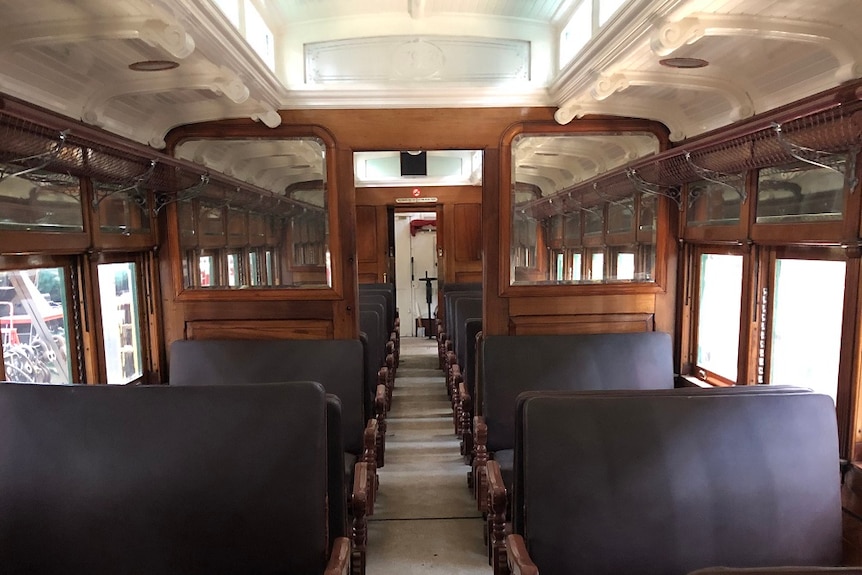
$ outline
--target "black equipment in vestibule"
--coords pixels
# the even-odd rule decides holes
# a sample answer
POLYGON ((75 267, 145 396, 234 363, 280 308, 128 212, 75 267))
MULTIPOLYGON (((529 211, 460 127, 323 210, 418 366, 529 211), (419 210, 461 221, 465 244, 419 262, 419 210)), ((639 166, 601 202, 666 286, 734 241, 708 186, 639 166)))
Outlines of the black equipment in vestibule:
POLYGON ((402 151, 400 154, 400 160, 401 176, 427 176, 427 152, 423 151, 402 151))

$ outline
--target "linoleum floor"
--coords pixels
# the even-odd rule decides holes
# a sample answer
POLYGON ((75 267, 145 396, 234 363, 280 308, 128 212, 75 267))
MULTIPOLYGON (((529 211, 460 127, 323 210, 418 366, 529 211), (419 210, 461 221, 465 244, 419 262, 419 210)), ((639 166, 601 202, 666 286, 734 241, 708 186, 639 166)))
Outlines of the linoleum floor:
POLYGON ((483 538, 483 523, 466 482, 467 467, 460 456, 458 439, 454 435, 451 405, 446 392, 444 376, 438 366, 436 340, 402 336, 400 362, 396 378, 386 437, 385 466, 379 470, 380 485, 374 515, 368 519, 367 575, 410 575, 429 574, 488 575, 493 572, 488 563, 483 538))

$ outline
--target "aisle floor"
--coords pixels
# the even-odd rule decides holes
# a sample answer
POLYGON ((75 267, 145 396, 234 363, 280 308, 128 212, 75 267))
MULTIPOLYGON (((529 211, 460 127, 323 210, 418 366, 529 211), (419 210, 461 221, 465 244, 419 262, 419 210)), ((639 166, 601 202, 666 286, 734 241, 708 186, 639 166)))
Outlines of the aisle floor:
POLYGON ((428 573, 446 573, 466 575, 488 575, 493 571, 488 564, 482 534, 483 522, 466 483, 467 468, 459 452, 459 443, 454 434, 451 405, 446 392, 444 376, 438 367, 436 341, 423 338, 402 337, 400 362, 388 422, 385 466, 379 470, 380 485, 374 516, 370 517, 368 532, 367 575, 416 575, 428 573))

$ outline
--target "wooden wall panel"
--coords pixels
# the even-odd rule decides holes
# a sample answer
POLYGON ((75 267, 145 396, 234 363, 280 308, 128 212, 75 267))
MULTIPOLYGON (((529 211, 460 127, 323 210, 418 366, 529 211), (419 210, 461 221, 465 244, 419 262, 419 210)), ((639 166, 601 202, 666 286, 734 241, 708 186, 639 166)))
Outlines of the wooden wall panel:
POLYGON ((461 263, 481 262, 482 240, 481 204, 474 203, 472 204, 455 204, 454 209, 454 235, 455 261, 461 263))
MULTIPOLYGON (((482 281, 482 249, 481 210, 482 188, 475 186, 453 186, 445 187, 429 186, 420 188, 422 197, 436 198, 436 203, 416 204, 398 204, 397 199, 412 198, 412 187, 362 188, 357 190, 357 213, 377 208, 378 235, 387 238, 387 228, 380 225, 381 214, 385 215, 386 205, 418 211, 437 211, 438 247, 443 252, 439 262, 438 275, 444 283, 482 281)), ((360 258, 360 283, 372 280, 369 265, 360 258)), ((386 244, 377 246, 385 252, 386 244)), ((367 233, 357 230, 357 235, 367 233)), ((383 281, 381 276, 375 281, 383 281)))
POLYGON ((208 320, 204 321, 191 321, 186 324, 186 339, 329 339, 333 338, 333 331, 331 322, 320 320, 208 320))
POLYGON ((373 283, 384 282, 384 275, 388 269, 388 218, 385 206, 356 205, 356 230, 358 270, 359 283, 373 283))
MULTIPOLYGON (((418 149, 427 150, 459 149, 466 150, 496 148, 504 131, 513 123, 523 121, 554 121, 553 117, 556 107, 540 107, 530 108, 511 108, 388 109, 312 110, 281 110, 280 114, 285 125, 321 125, 330 130, 340 145, 356 150, 401 150, 418 149)), ((253 122, 247 120, 236 120, 246 124, 253 122)), ((262 132, 270 129, 261 126, 262 132)))
MULTIPOLYGON (((442 244, 441 277, 445 282, 483 280, 485 332, 491 334, 574 331, 583 330, 673 329, 675 293, 643 293, 635 290, 601 294, 600 289, 553 291, 553 298, 544 293, 512 292, 501 263, 509 252, 504 229, 509 214, 500 207, 508 198, 507 160, 511 153, 506 136, 520 123, 566 131, 595 120, 577 120, 562 128, 553 121, 554 108, 445 109, 281 110, 282 125, 272 130, 246 118, 176 128, 167 138, 169 148, 185 137, 232 137, 238 129, 247 136, 276 137, 301 129, 325 131, 333 142, 335 171, 329 175, 337 186, 339 221, 334 231, 341 235, 333 238, 334 283, 340 273, 339 290, 328 290, 316 299, 313 293, 267 319, 277 321, 309 320, 334 337, 354 334, 357 282, 383 281, 387 260, 386 205, 439 209, 438 244, 442 244), (422 187, 421 195, 438 197, 437 204, 396 204, 397 197, 410 197, 411 188, 353 188, 353 151, 397 150, 401 149, 475 149, 483 151, 483 186, 422 187), (458 222, 479 222, 478 235, 458 222)), ((215 330, 207 321, 251 321, 260 323, 277 300, 273 297, 257 301, 241 301, 247 294, 235 293, 233 299, 212 302, 212 306, 196 307, 176 297, 176 283, 165 273, 163 284, 166 339, 184 337, 188 321, 193 331, 215 330), (226 310, 230 318, 224 318, 220 310, 226 310)), ((273 332, 297 333, 298 326, 272 324, 273 332)), ((288 290, 277 291, 284 300, 294 298, 288 290)))
POLYGON ((647 293, 639 293, 628 295, 606 295, 598 294, 594 295, 547 297, 520 297, 512 298, 510 305, 510 316, 537 315, 561 315, 604 314, 636 313, 651 314, 655 308, 655 295, 647 293))
POLYGON ((511 317, 510 335, 540 335, 612 333, 624 333, 653 331, 654 326, 653 314, 586 314, 584 315, 526 316, 515 316, 511 317))
POLYGON ((356 213, 357 258, 360 263, 376 262, 377 240, 377 212, 374 206, 356 206, 356 213))
POLYGON ((509 330, 509 298, 500 297, 501 292, 500 277, 500 207, 499 198, 501 149, 485 150, 483 166, 483 181, 482 210, 484 263, 483 268, 483 334, 488 335, 506 335, 509 330))

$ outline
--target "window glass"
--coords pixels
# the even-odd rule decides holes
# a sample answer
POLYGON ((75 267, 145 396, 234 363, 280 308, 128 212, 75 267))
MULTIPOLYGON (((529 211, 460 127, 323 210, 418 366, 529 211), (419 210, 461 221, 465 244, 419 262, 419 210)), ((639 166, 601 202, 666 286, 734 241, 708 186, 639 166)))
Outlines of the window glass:
POLYGON ((687 193, 689 200, 689 206, 686 212, 686 223, 691 226, 714 225, 733 225, 738 224, 740 218, 741 192, 724 185, 707 181, 699 181, 688 184, 687 193))
POLYGON ((630 197, 619 201, 608 203, 608 233, 622 233, 632 231, 634 226, 634 198, 630 197))
POLYGON ((572 264, 570 272, 570 279, 577 281, 581 279, 581 273, 582 257, 581 253, 573 253, 572 256, 572 264))
POLYGON ((778 259, 776 263, 770 361, 770 374, 769 383, 803 386, 831 396, 835 400, 839 365, 845 274, 846 267, 845 262, 790 259, 778 259))
POLYGON ((635 253, 619 253, 617 256, 617 266, 616 279, 621 280, 632 280, 635 276, 635 253))
POLYGON ((603 214, 600 208, 594 208, 586 212, 585 223, 585 236, 601 236, 603 229, 603 214))
POLYGON ((199 256, 200 284, 201 287, 208 287, 213 286, 213 269, 214 259, 212 255, 199 256))
POLYGON ((581 244, 581 219, 580 212, 576 211, 574 214, 565 214, 564 237, 565 245, 569 247, 577 246, 581 244))
POLYGON ((559 48, 559 60, 561 68, 565 66, 586 44, 591 39, 592 33, 592 0, 582 0, 579 6, 575 9, 569 22, 565 27, 560 35, 559 48))
POLYGON ((761 170, 758 177, 757 206, 756 222, 761 223, 815 222, 840 220, 843 216, 844 194, 844 175, 840 172, 799 162, 795 164, 761 170))
POLYGON ((245 37, 249 44, 272 71, 275 67, 275 55, 273 43, 273 34, 254 5, 249 0, 245 0, 245 37))
POLYGON ((98 271, 103 337, 108 384, 125 384, 143 375, 136 266, 132 261, 123 263, 99 264, 98 271))
POLYGON ((536 242, 536 238, 537 230, 536 221, 525 216, 521 216, 516 219, 514 225, 514 230, 513 244, 514 252, 513 263, 516 270, 519 268, 527 268, 535 266, 536 242))
POLYGON ((252 249, 248 254, 249 262, 249 277, 251 286, 256 286, 261 285, 260 276, 260 269, 258 257, 258 253, 252 249))
POLYGON ((590 279, 594 281, 599 281, 604 279, 604 252, 592 252, 590 262, 591 267, 590 272, 591 274, 590 279))
POLYGON ((3 356, 7 380, 19 382, 52 383, 69 383, 71 370, 69 347, 65 280, 63 268, 41 268, 0 272, 0 333, 2 337, 3 356))
POLYGON ((639 204, 638 233, 638 238, 650 238, 654 237, 656 226, 656 207, 657 197, 654 195, 641 194, 639 204))
POLYGON ((627 3, 628 0, 600 0, 599 5, 599 16, 598 20, 599 26, 603 26, 623 5, 627 3))
POLYGON ((146 192, 140 191, 127 185, 114 185, 95 181, 93 185, 97 200, 97 210, 100 228, 103 232, 128 234, 135 233, 150 233, 150 218, 148 213, 146 192))
POLYGON ((227 18, 235 28, 239 29, 240 25, 240 7, 239 0, 213 0, 216 5, 227 18))
POLYGON ((0 164, 0 230, 83 232, 83 219, 80 186, 77 178, 63 174, 56 174, 40 171, 26 172, 18 166, 0 164))
POLYGON ((239 253, 229 253, 227 256, 227 266, 228 286, 233 287, 241 286, 241 266, 239 260, 239 253))
POLYGON ((700 277, 697 331, 697 366, 735 382, 737 377, 743 257, 739 255, 703 254, 700 259, 700 277))
POLYGON ((274 285, 276 281, 275 276, 274 262, 274 258, 272 250, 266 250, 265 255, 265 267, 266 273, 267 285, 274 285))

